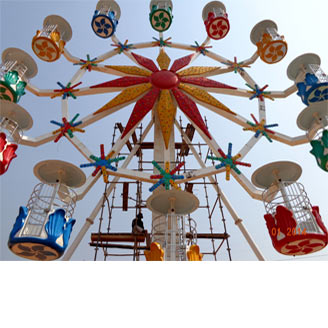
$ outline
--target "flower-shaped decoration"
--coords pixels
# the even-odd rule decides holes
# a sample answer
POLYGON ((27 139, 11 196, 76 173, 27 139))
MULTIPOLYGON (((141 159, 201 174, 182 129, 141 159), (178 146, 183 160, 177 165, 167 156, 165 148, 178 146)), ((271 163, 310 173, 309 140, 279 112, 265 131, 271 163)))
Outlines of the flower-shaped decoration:
POLYGON ((258 98, 262 101, 264 101, 264 98, 267 98, 271 100, 273 100, 275 99, 270 96, 271 92, 267 92, 263 91, 269 86, 267 85, 263 86, 265 87, 259 88, 260 87, 256 84, 255 83, 255 87, 253 87, 247 83, 246 82, 246 86, 247 86, 253 90, 254 91, 247 91, 247 92, 252 94, 252 96, 248 99, 253 100, 254 98, 258 98))
POLYGON ((43 36, 41 37, 35 36, 32 41, 32 48, 34 52, 40 59, 48 62, 52 62, 58 59, 60 56, 61 51, 60 50, 56 43, 50 38, 45 37, 43 36))
POLYGON ((163 9, 159 9, 157 10, 153 10, 150 14, 150 21, 152 28, 156 30, 157 31, 162 32, 168 30, 172 22, 172 16, 169 10, 168 11, 163 9))
POLYGON ((3 77, 0 81, 0 99, 2 99, 13 102, 18 103, 21 97, 21 96, 25 94, 25 90, 26 82, 22 81, 19 76, 17 71, 8 71, 3 77))
POLYGON ((286 255, 304 255, 315 252, 322 249, 325 244, 323 241, 316 239, 307 239, 299 241, 299 240, 292 242, 291 242, 287 245, 283 247, 282 247, 281 251, 286 255))
POLYGON ((321 137, 319 139, 310 141, 311 147, 312 145, 312 149, 310 153, 315 156, 318 166, 325 171, 328 172, 328 130, 324 130, 321 137))
POLYGON ((195 44, 197 45, 192 45, 190 46, 196 49, 196 52, 200 52, 202 55, 206 56, 206 53, 209 51, 206 49, 211 48, 213 47, 211 46, 205 46, 199 45, 197 41, 195 41, 195 44))
POLYGON ((5 133, 1 132, 0 135, 0 175, 4 174, 7 171, 12 160, 17 157, 16 153, 15 152, 18 148, 17 144, 12 143, 7 140, 6 135, 5 133))
POLYGON ((221 148, 218 149, 218 151, 222 157, 217 158, 219 157, 208 156, 207 158, 213 160, 219 160, 221 163, 215 166, 216 169, 221 169, 219 168, 225 167, 226 173, 226 180, 229 181, 230 179, 230 173, 232 168, 238 175, 242 173, 241 172, 237 167, 237 165, 240 165, 249 167, 252 165, 251 164, 238 161, 237 160, 242 156, 239 154, 232 156, 232 143, 229 143, 228 148, 228 153, 227 155, 223 152, 221 148))
POLYGON ((52 91, 57 92, 57 94, 52 95, 51 98, 56 98, 54 97, 62 96, 62 99, 65 99, 69 97, 70 96, 74 99, 76 99, 76 95, 72 92, 79 91, 79 89, 73 90, 79 85, 83 83, 81 82, 80 82, 72 86, 70 81, 65 87, 62 83, 58 82, 56 83, 62 88, 60 89, 56 89, 52 91))
POLYGON ((168 41, 171 40, 171 37, 168 38, 164 40, 163 37, 161 37, 158 39, 154 37, 152 38, 156 41, 152 42, 153 46, 166 47, 164 46, 171 47, 172 42, 168 41))
POLYGON ((108 38, 112 36, 115 32, 118 21, 115 17, 115 13, 112 11, 108 13, 108 16, 102 14, 98 14, 98 11, 96 11, 91 24, 93 30, 96 34, 98 36, 102 38, 108 38))
POLYGON ((262 119, 259 123, 253 114, 251 114, 251 116, 253 119, 255 123, 255 124, 249 121, 247 121, 247 124, 251 126, 249 127, 243 128, 244 131, 251 131, 255 132, 255 138, 259 138, 257 137, 261 134, 266 137, 269 142, 272 142, 272 140, 268 134, 268 133, 273 134, 275 134, 275 132, 271 130, 267 129, 271 127, 276 127, 279 125, 277 124, 271 124, 269 125, 265 124, 265 119, 262 119))
POLYGON ((234 73, 236 73, 238 72, 242 74, 244 71, 244 67, 250 68, 251 66, 242 63, 245 63, 243 62, 237 62, 237 57, 234 57, 234 61, 233 62, 229 60, 226 62, 221 62, 224 64, 229 66, 234 69, 234 73))
POLYGON ((133 44, 128 44, 128 40, 126 40, 123 45, 121 42, 118 42, 118 44, 112 44, 112 46, 116 47, 116 51, 117 50, 119 54, 123 53, 123 52, 131 49, 135 49, 135 47, 133 47, 133 44))
POLYGON ((230 30, 230 26, 229 21, 227 17, 228 16, 226 13, 225 15, 216 17, 214 13, 210 12, 208 15, 208 19, 204 22, 206 27, 207 33, 209 37, 215 40, 218 40, 224 38, 230 30))
POLYGON ((78 114, 77 113, 69 123, 65 117, 62 118, 62 123, 52 120, 51 119, 50 123, 60 126, 60 128, 52 132, 52 134, 56 134, 59 133, 57 137, 56 137, 54 141, 55 143, 59 141, 60 138, 67 134, 68 134, 70 138, 73 138, 73 132, 75 131, 83 133, 85 132, 85 130, 75 127, 79 125, 83 122, 81 121, 79 121, 75 123, 74 122, 77 118, 80 115, 78 114))
POLYGON ((28 246, 23 244, 19 244, 16 249, 18 249, 22 251, 22 252, 16 254, 23 257, 40 260, 49 260, 49 257, 53 257, 53 259, 57 258, 58 254, 51 249, 49 251, 49 247, 44 245, 30 245, 28 246))
POLYGON ((79 63, 75 63, 72 65, 81 65, 81 69, 86 69, 90 72, 92 69, 92 67, 97 67, 97 64, 102 61, 97 61, 97 57, 92 59, 91 60, 89 54, 87 54, 87 60, 80 59, 80 61, 79 63))
POLYGON ((308 102, 311 103, 313 103, 328 100, 328 83, 324 84, 326 85, 319 86, 314 92, 313 90, 313 94, 310 94, 308 98, 308 102))
POLYGON ((100 157, 95 157, 97 156, 91 155, 90 158, 94 161, 93 163, 81 164, 80 167, 82 168, 86 167, 95 166, 96 168, 92 174, 92 176, 96 176, 96 175, 100 170, 102 171, 103 179, 105 183, 108 183, 108 176, 107 169, 114 171, 117 171, 117 168, 111 165, 111 163, 120 161, 125 159, 125 157, 119 157, 111 159, 111 157, 113 154, 113 152, 110 152, 106 157, 104 151, 104 146, 102 143, 100 146, 100 153, 101 153, 100 157))
POLYGON ((153 166, 161 173, 158 175, 151 175, 150 178, 153 179, 159 179, 159 181, 152 186, 149 190, 149 191, 153 191, 161 185, 163 184, 164 185, 166 190, 170 190, 170 185, 174 187, 175 189, 180 190, 182 189, 174 182, 174 181, 178 179, 182 179, 185 177, 182 175, 175 175, 175 174, 185 163, 183 162, 179 163, 174 169, 170 171, 170 163, 168 162, 165 163, 165 169, 159 166, 159 165, 156 161, 152 161, 153 166))
POLYGON ((273 62, 277 62, 278 60, 278 58, 280 58, 284 56, 283 47, 285 46, 282 44, 280 44, 276 46, 274 45, 269 46, 267 50, 264 55, 267 60, 273 62))
POLYGON ((96 115, 106 111, 109 113, 116 107, 132 101, 139 98, 134 107, 131 115, 121 137, 125 137, 145 116, 156 105, 154 109, 158 112, 161 129, 166 148, 168 148, 169 141, 176 113, 176 107, 172 95, 175 99, 177 104, 185 114, 208 138, 212 138, 202 118, 195 102, 188 95, 201 102, 209 104, 232 115, 237 115, 205 91, 197 86, 224 89, 237 89, 225 84, 200 76, 207 72, 217 69, 217 67, 200 67, 194 66, 181 71, 181 69, 189 64, 193 58, 194 54, 186 56, 176 60, 168 71, 170 59, 162 48, 157 59, 161 70, 157 68, 153 61, 149 59, 131 52, 131 54, 134 58, 143 68, 132 66, 105 66, 119 75, 123 74, 128 75, 115 80, 92 86, 89 89, 101 88, 116 89, 120 88, 125 89, 108 103, 93 114, 96 115))

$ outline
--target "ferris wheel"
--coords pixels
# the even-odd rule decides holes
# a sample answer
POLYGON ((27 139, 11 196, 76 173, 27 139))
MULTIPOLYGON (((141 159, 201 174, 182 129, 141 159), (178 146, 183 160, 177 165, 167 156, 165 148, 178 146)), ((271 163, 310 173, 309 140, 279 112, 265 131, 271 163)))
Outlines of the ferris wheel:
POLYGON ((211 226, 208 233, 197 232, 197 222, 190 215, 201 208, 200 199, 193 193, 192 186, 201 180, 205 186, 205 198, 208 199, 205 178, 217 197, 217 202, 225 206, 257 259, 264 260, 264 256, 217 181, 216 175, 223 174, 228 182, 233 177, 252 199, 263 201, 265 209, 264 219, 275 251, 287 256, 304 255, 322 250, 328 244, 328 233, 320 214, 319 207, 312 205, 302 184, 298 182, 302 172, 301 165, 290 161, 277 161, 255 168, 250 181, 243 173, 252 166, 243 159, 263 137, 268 143, 277 142, 292 146, 311 143, 311 152, 321 170, 328 171, 328 77, 320 67, 321 61, 319 55, 308 53, 298 56, 288 65, 287 76, 294 84, 284 91, 268 91, 268 85, 261 86, 254 81, 249 73, 252 66, 259 59, 270 66, 284 59, 288 50, 287 42, 279 32, 277 24, 271 20, 262 20, 250 32, 250 39, 257 49, 251 57, 241 61, 226 58, 211 50, 210 42, 220 40, 229 36, 230 25, 226 6, 219 1, 211 1, 203 8, 202 15, 206 37, 203 42, 190 45, 175 42, 163 36, 173 22, 173 4, 171 0, 151 0, 149 8, 149 21, 152 28, 160 34, 153 41, 134 43, 118 39, 116 32, 120 26, 121 9, 114 0, 99 0, 91 19, 91 28, 97 37, 111 40, 111 50, 94 58, 88 55, 84 60, 68 51, 68 46, 73 34, 71 26, 62 16, 48 15, 32 40, 33 55, 39 60, 51 63, 63 57, 74 65, 75 73, 67 83, 57 82, 58 89, 41 89, 29 82, 38 72, 36 61, 26 52, 17 48, 8 48, 3 51, 0 75, 1 120, 0 141, 0 174, 4 175, 17 155, 19 145, 37 147, 50 142, 60 143, 65 137, 83 157, 80 163, 73 164, 63 160, 44 160, 35 165, 34 174, 41 181, 35 187, 26 206, 21 206, 8 240, 8 248, 18 256, 34 260, 70 259, 99 213, 102 219, 105 206, 122 180, 122 211, 128 210, 129 183, 136 182, 137 194, 135 202, 136 215, 131 232, 105 232, 92 233, 90 245, 108 255, 108 248, 132 249, 134 260, 144 255, 147 261, 201 261, 204 255, 199 244, 199 239, 220 240, 219 247, 213 247, 214 257, 224 241, 229 253, 229 237, 223 219, 224 233, 216 233, 211 226), (37 138, 32 138, 22 134, 32 127, 33 121, 28 111, 18 104, 27 91, 39 97, 61 98, 61 121, 50 120, 55 129, 37 138), (278 124, 267 121, 267 101, 288 97, 296 92, 306 107, 297 118, 298 127, 307 132, 302 136, 292 137, 278 132, 278 124), (134 107, 124 123, 114 125, 120 134, 113 136, 112 144, 100 143, 97 149, 89 149, 79 133, 88 133, 89 126, 130 105, 134 107), (200 110, 200 106, 241 127, 250 138, 239 151, 231 144, 219 144, 200 110), (74 240, 70 241, 70 236, 75 223, 74 210, 77 202, 83 199, 99 179, 105 183, 105 190, 74 240), (81 118, 79 114, 71 115, 69 108, 71 98, 119 93, 100 108, 81 118), (244 117, 221 102, 213 95, 226 95, 254 100, 259 104, 250 118, 244 117), (246 88, 239 88, 210 78, 235 72, 245 81, 246 88), (113 76, 108 81, 82 87, 82 77, 93 72, 99 72, 113 76), (150 211, 152 219, 151 232, 143 227, 141 209, 150 211), (151 151, 151 173, 142 166, 144 149, 151 151), (193 142, 195 133, 208 150, 204 158, 193 142), (174 60, 170 58, 170 48, 184 50, 188 54, 174 60), (213 66, 196 66, 198 56, 205 56, 213 61, 213 66), (143 55, 142 49, 158 48, 158 54, 155 60, 143 55), (124 54, 130 61, 130 65, 115 65, 115 57, 124 54), (178 118, 178 112, 189 122, 185 128, 178 118), (190 156, 199 167, 190 170, 190 156), (142 200, 142 190, 150 196, 142 200), (138 167, 132 164, 137 157, 138 167), (126 146, 130 152, 122 154, 126 146), (146 138, 152 138, 152 142, 146 142, 146 138))

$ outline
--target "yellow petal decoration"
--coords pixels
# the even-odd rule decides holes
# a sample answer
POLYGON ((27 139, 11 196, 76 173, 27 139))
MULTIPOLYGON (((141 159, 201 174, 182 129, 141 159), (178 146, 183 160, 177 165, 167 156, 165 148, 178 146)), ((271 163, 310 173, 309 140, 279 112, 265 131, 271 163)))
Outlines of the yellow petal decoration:
POLYGON ((126 103, 135 99, 153 87, 150 83, 146 83, 148 84, 144 84, 128 88, 123 91, 109 102, 101 108, 94 113, 92 114, 95 115, 119 105, 126 103))
POLYGON ((58 42, 60 39, 60 33, 55 31, 56 32, 52 32, 50 33, 50 37, 54 42, 58 42))
POLYGON ((163 261, 164 259, 164 252, 160 244, 156 242, 152 242, 150 246, 150 251, 145 250, 144 253, 147 261, 163 261))
POLYGON ((161 92, 157 108, 161 129, 166 148, 167 150, 169 142, 173 125, 176 113, 176 108, 173 103, 171 95, 169 90, 161 90, 161 92))
POLYGON ((160 52, 159 56, 157 57, 157 61, 162 71, 163 69, 167 70, 169 66, 171 61, 169 57, 165 52, 163 49, 160 52))
POLYGON ((179 71, 178 75, 181 76, 191 76, 196 75, 198 76, 203 74, 206 73, 219 69, 221 67, 206 67, 192 66, 194 67, 190 67, 181 71, 179 71))
POLYGON ((136 76, 149 76, 153 73, 147 70, 134 66, 119 66, 109 65, 105 65, 106 68, 109 68, 117 71, 122 72, 129 75, 136 76))
POLYGON ((187 256, 189 261, 202 261, 203 256, 204 255, 200 253, 200 249, 198 245, 191 245, 188 252, 187 251, 187 256))
POLYGON ((186 84, 182 83, 179 84, 179 89, 180 89, 186 92, 195 98, 203 102, 213 106, 220 109, 233 115, 237 114, 231 111, 231 110, 216 99, 207 92, 206 91, 196 87, 190 86, 186 84))

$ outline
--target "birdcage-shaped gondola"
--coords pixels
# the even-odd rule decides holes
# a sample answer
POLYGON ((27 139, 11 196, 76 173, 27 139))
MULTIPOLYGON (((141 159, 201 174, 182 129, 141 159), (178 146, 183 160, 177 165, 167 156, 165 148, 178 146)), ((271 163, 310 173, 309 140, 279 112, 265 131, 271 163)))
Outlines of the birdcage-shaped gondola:
POLYGON ((2 99, 16 103, 18 103, 21 97, 21 96, 25 94, 25 87, 30 78, 34 77, 37 73, 38 69, 36 64, 32 57, 22 50, 15 48, 8 48, 2 52, 2 62, 0 68, 0 99, 2 99))
POLYGON ((287 44, 283 36, 278 33, 278 28, 275 22, 269 20, 265 20, 260 22, 254 26, 251 32, 250 38, 253 44, 257 46, 259 56, 265 63, 272 64, 276 63, 280 61, 284 58, 287 53, 287 44))
POLYGON ((303 103, 308 106, 315 103, 319 102, 323 102, 328 100, 328 77, 326 73, 320 68, 321 61, 319 56, 315 54, 311 53, 306 53, 294 59, 289 65, 287 69, 287 74, 288 78, 294 81, 298 89, 298 94, 301 98, 303 103))
POLYGON ((115 32, 118 24, 121 13, 119 5, 115 1, 111 0, 99 0, 96 7, 91 23, 92 28, 96 35, 102 38, 108 38, 112 36, 115 32))
POLYGON ((168 30, 172 23, 173 17, 172 12, 173 8, 173 4, 171 0, 151 0, 150 5, 150 11, 149 18, 151 25, 153 29, 159 32, 163 32, 167 30, 168 30))
POLYGON ((315 252, 320 250, 326 246, 328 242, 328 234, 322 220, 317 206, 312 206, 303 186, 297 181, 301 174, 302 170, 298 164, 291 162, 274 162, 261 167, 256 170, 252 177, 252 182, 257 186, 266 190, 263 193, 263 200, 267 214, 264 216, 267 226, 274 248, 279 252, 285 255, 303 255, 315 252))
POLYGON ((61 161, 44 161, 37 164, 34 169, 34 174, 43 182, 36 185, 31 195, 26 207, 20 207, 19 214, 10 235, 8 243, 9 248, 17 255, 26 258, 36 260, 53 260, 59 258, 64 252, 68 244, 69 239, 75 220, 72 218, 74 211, 76 199, 76 194, 72 188, 80 186, 85 182, 85 175, 80 169, 71 164, 61 161))
POLYGON ((36 35, 32 38, 32 48, 34 52, 40 59, 44 61, 51 62, 55 61, 60 58, 66 44, 72 37, 72 30, 70 25, 63 17, 56 15, 49 15, 44 20, 42 29, 37 31, 36 35))
POLYGON ((230 29, 230 24, 228 19, 228 15, 226 11, 225 5, 219 1, 213 1, 205 5, 202 12, 202 16, 206 29, 208 36, 209 37, 215 40, 223 39, 228 33, 230 29))

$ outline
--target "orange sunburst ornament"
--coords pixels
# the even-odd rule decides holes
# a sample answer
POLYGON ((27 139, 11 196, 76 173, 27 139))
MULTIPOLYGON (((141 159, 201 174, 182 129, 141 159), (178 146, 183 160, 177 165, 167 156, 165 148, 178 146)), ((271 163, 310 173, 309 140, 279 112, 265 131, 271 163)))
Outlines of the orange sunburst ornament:
POLYGON ((169 141, 176 113, 176 105, 180 108, 189 119, 210 139, 212 138, 202 118, 198 108, 192 97, 199 101, 213 106, 231 114, 237 115, 213 97, 206 91, 202 88, 233 89, 237 89, 228 85, 206 78, 200 75, 219 69, 216 67, 192 67, 182 70, 185 67, 191 62, 194 55, 190 55, 177 59, 169 70, 170 59, 162 48, 157 59, 160 70, 152 60, 134 53, 131 53, 137 63, 144 68, 140 68, 135 66, 105 66, 108 68, 129 75, 111 81, 92 86, 91 88, 99 88, 114 87, 125 88, 122 92, 93 114, 95 115, 107 111, 114 107, 128 103, 137 100, 125 129, 122 134, 122 138, 128 134, 145 116, 148 112, 154 108, 158 114, 161 129, 166 148, 168 148, 169 141))

